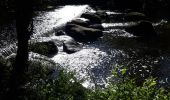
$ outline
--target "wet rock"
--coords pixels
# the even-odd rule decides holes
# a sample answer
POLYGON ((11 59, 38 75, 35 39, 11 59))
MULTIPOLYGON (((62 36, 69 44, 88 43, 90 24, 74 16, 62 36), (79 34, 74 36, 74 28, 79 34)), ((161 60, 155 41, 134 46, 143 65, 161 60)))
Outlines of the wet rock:
POLYGON ((129 27, 125 29, 126 31, 136 36, 145 37, 156 37, 157 35, 157 34, 151 22, 147 21, 141 21, 135 25, 129 27))
POLYGON ((104 10, 97 10, 95 14, 99 16, 99 17, 103 19, 103 18, 107 18, 108 17, 106 11, 104 10))
POLYGON ((31 44, 29 48, 30 51, 41 54, 42 55, 44 55, 48 57, 52 57, 58 53, 58 49, 55 43, 51 41, 47 42, 39 42, 31 44))
POLYGON ((81 26, 73 24, 67 24, 65 28, 66 30, 67 35, 68 35, 72 37, 77 41, 82 42, 88 42, 98 40, 96 39, 100 37, 104 34, 103 33, 102 31, 98 29, 88 28, 81 26))
POLYGON ((67 34, 62 30, 58 30, 60 31, 55 32, 55 36, 59 36, 67 34))
POLYGON ((83 18, 89 19, 90 23, 93 24, 101 24, 101 19, 97 14, 93 13, 85 13, 80 16, 83 18))
POLYGON ((80 18, 73 20, 67 24, 74 24, 86 27, 88 27, 90 24, 89 20, 84 18, 80 18))
POLYGON ((74 53, 81 50, 82 49, 82 45, 81 45, 74 40, 72 38, 71 40, 65 41, 63 44, 63 51, 69 54, 74 53))
POLYGON ((99 29, 100 30, 104 30, 104 27, 100 24, 92 24, 94 25, 90 25, 89 28, 99 29))
POLYGON ((124 17, 124 20, 127 21, 135 21, 146 20, 147 18, 145 14, 138 12, 129 12, 131 13, 127 13, 124 17))

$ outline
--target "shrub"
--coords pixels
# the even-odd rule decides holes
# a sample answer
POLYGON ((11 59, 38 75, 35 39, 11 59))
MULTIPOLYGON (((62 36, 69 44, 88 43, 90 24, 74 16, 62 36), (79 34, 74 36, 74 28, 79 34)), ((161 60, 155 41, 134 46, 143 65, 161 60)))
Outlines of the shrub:
POLYGON ((73 74, 69 73, 65 73, 64 71, 61 71, 57 74, 59 75, 55 78, 43 80, 39 80, 36 84, 31 84, 33 85, 29 86, 29 90, 27 87, 27 93, 30 93, 31 90, 31 94, 24 96, 27 98, 31 100, 49 100, 87 100, 86 91, 88 90, 83 87, 82 86, 76 79, 73 74))
POLYGON ((93 92, 89 95, 90 100, 170 100, 170 92, 161 87, 162 88, 157 87, 157 83, 155 78, 151 77, 147 78, 144 83, 140 86, 138 86, 135 82, 135 78, 133 79, 129 78, 126 74, 126 69, 123 69, 119 70, 120 72, 119 74, 117 69, 113 71, 113 74, 117 81, 110 82, 108 86, 104 89, 100 89, 100 88, 93 92))

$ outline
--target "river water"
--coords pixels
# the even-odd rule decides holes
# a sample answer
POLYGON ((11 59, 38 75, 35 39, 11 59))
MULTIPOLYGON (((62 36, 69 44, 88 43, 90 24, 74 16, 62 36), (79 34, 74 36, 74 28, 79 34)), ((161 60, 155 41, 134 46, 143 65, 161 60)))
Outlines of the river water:
MULTIPOLYGON (((70 37, 65 35, 61 36, 54 36, 55 31, 63 29, 64 25, 68 22, 76 18, 80 17, 82 13, 89 12, 96 12, 92 8, 87 5, 67 5, 65 6, 59 7, 55 9, 50 11, 41 12, 37 12, 36 11, 37 15, 34 19, 34 33, 30 41, 55 41, 59 49, 58 54, 51 58, 56 63, 61 65, 66 71, 71 72, 75 72, 75 76, 79 79, 84 79, 83 86, 89 88, 93 88, 96 86, 100 86, 105 87, 109 77, 111 76, 112 69, 117 65, 124 66, 128 67, 133 74, 141 77, 145 77, 149 75, 154 75, 159 76, 159 82, 165 83, 170 81, 169 79, 170 75, 170 55, 169 51, 170 45, 165 41, 151 41, 149 40, 145 41, 134 36, 128 33, 123 28, 136 23, 132 22, 106 22, 102 24, 105 29, 104 31, 104 36, 100 38, 96 41, 91 43, 83 44, 83 49, 77 52, 72 54, 68 54, 64 52, 62 47, 63 41, 70 39, 70 37)), ((15 42, 6 44, 8 45, 4 48, 2 48, 0 54, 4 56, 9 56, 12 52, 16 52, 15 42)), ((116 12, 111 12, 107 11, 108 15, 116 16, 122 13, 116 12)))

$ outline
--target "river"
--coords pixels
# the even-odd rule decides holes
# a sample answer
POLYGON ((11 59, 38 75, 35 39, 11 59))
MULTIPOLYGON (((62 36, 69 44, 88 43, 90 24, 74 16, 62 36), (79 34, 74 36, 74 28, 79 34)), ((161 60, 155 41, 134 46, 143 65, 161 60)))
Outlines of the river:
MULTIPOLYGON (((34 20, 34 33, 32 36, 30 41, 55 41, 59 49, 58 54, 51 58, 54 62, 60 64, 66 71, 71 72, 75 72, 75 75, 79 80, 84 79, 83 86, 89 88, 93 88, 96 86, 100 86, 105 87, 107 82, 109 78, 112 74, 111 73, 116 65, 127 67, 131 70, 133 74, 138 75, 142 77, 145 77, 149 75, 154 75, 159 76, 158 81, 162 83, 162 84, 166 83, 170 81, 169 76, 170 78, 169 70, 170 72, 170 55, 169 51, 170 45, 166 41, 162 42, 158 41, 145 41, 141 40, 125 31, 124 27, 135 24, 134 22, 112 22, 106 23, 108 22, 102 24, 105 29, 104 31, 104 36, 96 41, 91 43, 83 44, 83 49, 77 52, 72 54, 68 54, 64 52, 62 47, 63 41, 69 39, 69 36, 55 36, 55 31, 62 29, 66 23, 76 18, 80 17, 82 13, 89 12, 96 12, 92 8, 87 5, 68 5, 64 6, 58 7, 56 9, 49 11, 36 12, 37 16, 33 18, 34 20)), ((1 48, 0 54, 4 56, 9 56, 12 52, 16 52, 16 47, 15 42, 8 42, 5 47, 1 48)), ((116 12, 111 12, 107 11, 108 15, 116 16, 122 13, 116 12)), ((15 31, 15 28, 12 28, 11 32, 15 31)))

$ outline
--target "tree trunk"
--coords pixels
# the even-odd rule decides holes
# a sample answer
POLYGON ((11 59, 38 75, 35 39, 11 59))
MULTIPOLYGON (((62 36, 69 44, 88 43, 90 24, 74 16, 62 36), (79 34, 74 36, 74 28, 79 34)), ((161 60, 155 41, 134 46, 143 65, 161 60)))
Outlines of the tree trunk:
POLYGON ((32 4, 31 0, 16 0, 16 26, 17 32, 18 48, 16 57, 15 62, 13 66, 13 68, 10 80, 10 84, 9 89, 8 98, 10 98, 18 100, 19 95, 21 95, 21 89, 25 82, 26 77, 25 76, 25 70, 27 69, 28 65, 27 66, 28 56, 28 41, 30 37, 31 30, 29 28, 31 24, 30 24, 32 17, 32 4))

